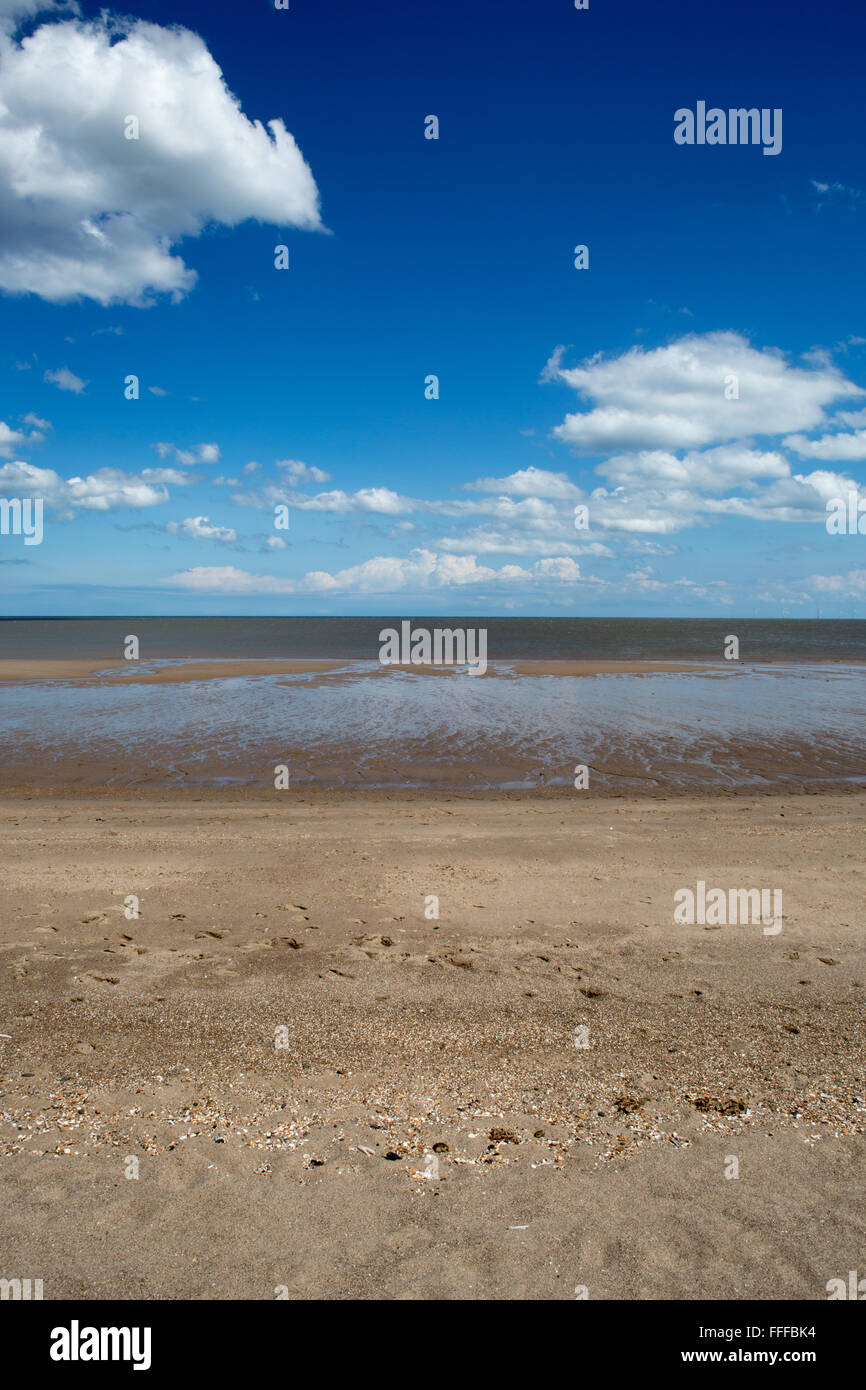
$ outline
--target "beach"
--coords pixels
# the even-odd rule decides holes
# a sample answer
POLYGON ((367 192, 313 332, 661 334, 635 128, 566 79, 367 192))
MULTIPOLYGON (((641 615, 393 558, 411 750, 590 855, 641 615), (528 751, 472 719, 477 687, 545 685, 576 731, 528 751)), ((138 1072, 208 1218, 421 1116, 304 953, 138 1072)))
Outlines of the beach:
POLYGON ((664 625, 509 622, 493 628, 488 667, 382 665, 372 644, 384 620, 360 619, 315 636, 306 620, 198 625, 177 621, 0 624, 0 820, 3 849, 0 909, 0 1234, 7 1265, 43 1280, 46 1299, 827 1299, 827 1282, 860 1267, 866 1225, 860 1196, 866 1171, 866 948, 862 940, 866 791, 862 641, 854 624, 761 625, 745 637, 748 659, 724 661, 715 630, 685 622, 672 637, 664 625), (140 660, 119 659, 117 638, 143 629, 140 660))
POLYGON ((0 889, 2 1113, 2 1244, 8 1265, 44 1280, 45 1298, 540 1299, 827 1299, 826 1282, 862 1264, 866 1054, 863 1025, 864 793, 591 796, 569 788, 516 792, 230 790, 225 788, 64 791, 5 787, 0 803, 5 864, 0 889), (782 887, 782 926, 677 924, 674 893, 700 881, 723 888, 782 887))

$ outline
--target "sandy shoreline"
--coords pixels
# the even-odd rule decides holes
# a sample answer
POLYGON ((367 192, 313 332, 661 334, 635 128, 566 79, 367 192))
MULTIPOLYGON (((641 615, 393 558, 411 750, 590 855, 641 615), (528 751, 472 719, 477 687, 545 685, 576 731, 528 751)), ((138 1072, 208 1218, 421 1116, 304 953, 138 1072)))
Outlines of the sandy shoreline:
MULTIPOLYGON (((91 658, 0 658, 0 682, 23 683, 49 681, 161 684, 268 675, 323 675, 348 671, 354 676, 381 677, 393 672, 464 677, 465 668, 428 665, 380 665, 374 652, 368 657, 284 659, 152 659, 139 662, 91 658)), ((750 661, 667 660, 649 659, 614 660, 589 658, 554 660, 490 657, 484 676, 506 678, 520 676, 592 677, 602 675, 705 674, 723 676, 761 666, 795 674, 806 665, 833 668, 864 665, 865 658, 825 658, 811 663, 798 660, 758 659, 750 661)))
POLYGON ((1 1240, 7 1260, 44 1278, 46 1297, 270 1297, 281 1283, 297 1298, 571 1298, 580 1283, 596 1298, 826 1298, 825 1281, 862 1263, 866 1060, 863 1015, 866 956, 861 931, 866 797, 591 802, 557 797, 323 796, 268 803, 222 795, 2 799, 5 870, 0 896, 0 1049, 1 1240), (753 927, 674 926, 672 893, 699 878, 725 887, 765 883, 784 888, 784 930, 774 938, 753 927), (123 915, 129 893, 140 898, 140 918, 123 915), (439 920, 424 917, 429 894, 439 897, 439 920), (139 1178, 125 1177, 127 1158, 138 1158, 139 1178), (577 1028, 588 1029, 589 1048, 575 1046, 577 1028), (740 1178, 724 1177, 734 1155, 740 1178))
POLYGON ((53 680, 90 681, 103 680, 107 683, 171 684, 180 682, 214 680, 240 676, 322 674, 342 668, 350 663, 329 660, 221 661, 188 661, 152 669, 144 662, 141 670, 135 662, 61 658, 44 660, 0 659, 0 680, 15 683, 53 680))
MULTIPOLYGON (((150 660, 140 662, 70 658, 32 659, 0 658, 0 682, 20 683, 50 681, 152 684, 166 684, 268 675, 322 675, 350 672, 354 676, 381 677, 393 672, 464 677, 464 669, 451 666, 380 665, 374 655, 367 659, 173 660, 168 664, 154 666, 150 660)), ((602 675, 705 674, 724 676, 761 665, 796 673, 805 663, 793 661, 718 662, 635 659, 631 660, 588 659, 558 660, 490 659, 484 677, 512 678, 522 676, 592 677, 602 675)), ((864 664, 855 660, 843 662, 835 660, 813 663, 833 667, 864 664)))
MULTIPOLYGON (((154 667, 151 662, 107 661, 66 658, 32 660, 0 658, 0 682, 21 683, 52 681, 109 684, 170 684, 244 677, 314 675, 323 677, 338 671, 356 676, 381 677, 393 672, 409 672, 422 675, 463 676, 462 670, 449 666, 382 666, 372 657, 366 661, 353 658, 342 660, 306 659, 178 661, 154 667)), ((542 676, 546 675, 579 677, 612 674, 645 675, 663 673, 686 673, 707 672, 715 669, 711 664, 640 660, 636 661, 515 661, 491 662, 484 676, 513 677, 517 675, 542 676)))

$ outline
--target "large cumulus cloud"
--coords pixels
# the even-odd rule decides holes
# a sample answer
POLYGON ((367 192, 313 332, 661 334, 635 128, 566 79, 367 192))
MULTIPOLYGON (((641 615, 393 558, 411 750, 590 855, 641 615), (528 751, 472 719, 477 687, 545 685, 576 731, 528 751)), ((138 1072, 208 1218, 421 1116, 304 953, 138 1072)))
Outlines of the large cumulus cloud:
MULTIPOLYGON (((188 30, 104 17, 90 23, 74 19, 45 23, 18 41, 0 27, 0 289, 63 302, 82 296, 104 303, 147 304, 156 292, 182 298, 197 278, 175 246, 213 222, 233 226, 251 217, 281 227, 320 228, 319 201, 314 177, 282 119, 249 121, 201 38, 188 30), (125 138, 126 117, 138 118, 139 139, 125 138)), ((6 3, 6 12, 29 8, 6 3)))

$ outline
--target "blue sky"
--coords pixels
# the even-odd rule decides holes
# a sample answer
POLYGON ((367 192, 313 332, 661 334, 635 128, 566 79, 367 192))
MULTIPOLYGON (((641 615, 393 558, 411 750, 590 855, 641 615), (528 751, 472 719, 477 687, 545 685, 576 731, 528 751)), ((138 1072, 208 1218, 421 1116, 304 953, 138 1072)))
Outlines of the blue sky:
POLYGON ((112 22, 90 3, 38 12, 35 0, 0 0, 0 314, 0 497, 44 497, 44 541, 0 534, 0 613, 446 613, 861 616, 866 588, 866 536, 827 534, 826 503, 862 485, 866 463, 866 324, 862 262, 866 200, 862 95, 866 22, 848 3, 693 6, 593 0, 584 12, 564 0, 346 4, 137 4, 112 22), (677 145, 674 112, 698 105, 783 111, 781 152, 765 156, 760 145, 677 145), (289 530, 274 529, 277 504, 289 505, 289 530), (589 247, 589 269, 574 269, 574 246, 589 247), (275 246, 289 247, 289 270, 274 268, 275 246), (128 114, 139 117, 139 140, 123 138, 128 114), (139 377, 140 399, 124 399, 127 375, 139 377), (575 530, 574 507, 588 507, 589 529, 575 530), (439 140, 424 139, 429 114, 439 117, 439 140), (440 397, 425 399, 425 379, 436 374, 440 397), (250 126, 279 119, 285 132, 250 126))

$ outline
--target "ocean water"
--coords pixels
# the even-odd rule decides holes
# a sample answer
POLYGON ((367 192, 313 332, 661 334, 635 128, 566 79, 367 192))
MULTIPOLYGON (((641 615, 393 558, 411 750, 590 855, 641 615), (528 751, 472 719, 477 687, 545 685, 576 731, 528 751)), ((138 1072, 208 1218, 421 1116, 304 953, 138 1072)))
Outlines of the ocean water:
MULTIPOLYGON (((866 620, 653 619, 609 618, 590 619, 433 616, 406 613, 416 627, 486 627, 489 659, 649 659, 720 660, 726 635, 732 632, 740 637, 742 659, 749 661, 866 661, 866 620)), ((182 659, 187 658, 299 658, 377 659, 379 630, 400 625, 399 617, 237 618, 196 617, 190 618, 0 619, 0 658, 89 658, 115 660, 122 655, 123 638, 132 632, 140 638, 142 658, 182 659)))

